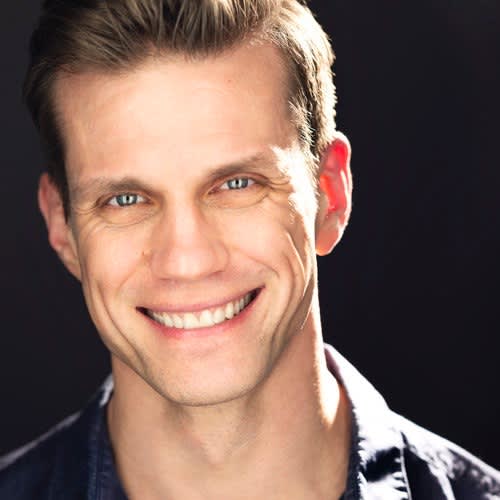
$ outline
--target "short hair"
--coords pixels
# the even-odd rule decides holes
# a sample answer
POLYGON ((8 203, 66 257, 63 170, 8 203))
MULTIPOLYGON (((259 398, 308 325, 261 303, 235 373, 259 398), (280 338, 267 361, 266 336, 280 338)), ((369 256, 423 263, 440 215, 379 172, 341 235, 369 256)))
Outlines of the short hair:
POLYGON ((184 54, 194 58, 216 55, 246 40, 257 37, 275 44, 283 54, 290 76, 289 105, 304 150, 307 154, 314 176, 323 151, 333 139, 335 128, 335 89, 332 76, 333 52, 327 36, 303 1, 297 0, 44 0, 38 23, 32 35, 30 45, 30 60, 24 84, 23 95, 40 136, 49 175, 61 194, 66 217, 70 214, 68 185, 64 160, 64 139, 58 124, 53 97, 54 81, 60 73, 82 73, 87 71, 122 72, 135 67, 149 58, 166 53, 184 54))

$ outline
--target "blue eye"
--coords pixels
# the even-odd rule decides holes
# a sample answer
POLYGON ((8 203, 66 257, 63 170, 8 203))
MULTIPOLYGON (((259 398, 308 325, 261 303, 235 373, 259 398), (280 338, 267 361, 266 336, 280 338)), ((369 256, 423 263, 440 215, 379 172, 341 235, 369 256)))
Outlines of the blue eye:
POLYGON ((129 193, 124 193, 113 197, 108 203, 109 205, 117 207, 125 207, 134 205, 141 202, 145 201, 143 197, 137 194, 129 193))
POLYGON ((255 183, 255 181, 249 178, 243 177, 239 177, 241 178, 236 178, 228 180, 229 181, 224 182, 223 187, 222 186, 221 189, 226 190, 238 190, 246 188, 251 185, 255 183))

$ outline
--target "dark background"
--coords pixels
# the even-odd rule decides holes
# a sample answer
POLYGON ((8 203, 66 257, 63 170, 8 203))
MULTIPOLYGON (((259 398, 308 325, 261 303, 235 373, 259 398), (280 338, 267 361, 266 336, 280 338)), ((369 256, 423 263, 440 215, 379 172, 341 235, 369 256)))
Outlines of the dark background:
MULTIPOLYGON (((327 0, 310 3, 331 36, 337 56, 335 69, 339 100, 338 125, 349 137, 353 147, 354 205, 351 223, 342 242, 331 257, 320 259, 320 290, 325 336, 372 381, 395 410, 463 446, 499 469, 499 333, 498 280, 500 183, 497 129, 499 113, 500 2, 496 0, 422 0, 418 1, 327 0)), ((19 1, 2 3, 1 28, 1 84, 2 178, 0 185, 3 210, 1 248, 3 325, 0 336, 0 454, 31 439, 83 404, 108 372, 108 358, 87 315, 78 283, 64 270, 47 243, 45 229, 36 204, 37 177, 43 164, 35 132, 19 97, 27 56, 27 41, 38 11, 38 2, 19 1)))

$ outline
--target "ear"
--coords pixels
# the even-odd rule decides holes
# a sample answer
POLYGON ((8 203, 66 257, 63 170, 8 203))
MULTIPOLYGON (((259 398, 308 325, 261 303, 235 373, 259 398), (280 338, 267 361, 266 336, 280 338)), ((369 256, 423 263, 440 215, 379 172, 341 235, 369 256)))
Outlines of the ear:
POLYGON ((81 274, 79 262, 72 230, 65 216, 62 199, 59 190, 46 172, 40 178, 38 192, 38 201, 40 210, 44 218, 47 227, 49 240, 52 247, 56 252, 66 267, 76 278, 80 280, 81 274))
POLYGON ((338 131, 335 137, 326 150, 321 160, 319 176, 319 206, 316 221, 316 253, 321 256, 329 254, 340 240, 349 219, 352 200, 352 178, 350 168, 351 147, 347 138, 338 131))

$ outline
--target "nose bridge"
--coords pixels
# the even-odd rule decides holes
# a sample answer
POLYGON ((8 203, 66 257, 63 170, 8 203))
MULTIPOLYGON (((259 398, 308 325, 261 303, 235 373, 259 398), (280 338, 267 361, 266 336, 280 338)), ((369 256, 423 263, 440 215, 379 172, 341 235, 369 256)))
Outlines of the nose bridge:
POLYGON ((166 207, 152 235, 151 248, 151 267, 153 274, 157 277, 167 279, 197 279, 207 276, 223 269, 227 262, 228 255, 216 225, 208 216, 201 206, 193 202, 181 201, 166 207))

